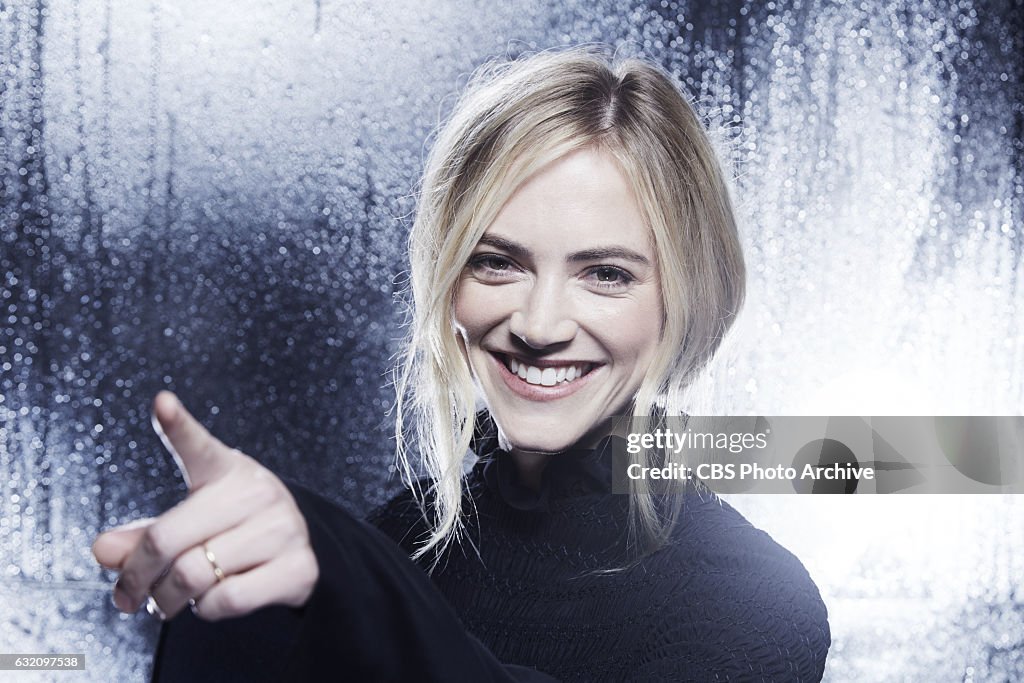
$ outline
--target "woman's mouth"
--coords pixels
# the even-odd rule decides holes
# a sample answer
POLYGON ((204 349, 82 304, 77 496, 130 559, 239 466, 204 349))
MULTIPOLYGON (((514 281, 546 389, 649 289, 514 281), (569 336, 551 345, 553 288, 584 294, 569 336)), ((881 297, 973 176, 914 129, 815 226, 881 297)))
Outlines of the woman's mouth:
POLYGON ((536 365, 505 354, 491 353, 507 386, 518 395, 531 400, 550 400, 565 397, 575 392, 588 382, 594 370, 599 369, 602 365, 584 361, 573 361, 561 362, 543 361, 536 365))
POLYGON ((506 357, 505 362, 510 371, 521 379, 532 385, 553 386, 557 384, 571 382, 584 376, 591 369, 592 363, 576 363, 563 365, 540 367, 527 364, 512 357, 506 357))

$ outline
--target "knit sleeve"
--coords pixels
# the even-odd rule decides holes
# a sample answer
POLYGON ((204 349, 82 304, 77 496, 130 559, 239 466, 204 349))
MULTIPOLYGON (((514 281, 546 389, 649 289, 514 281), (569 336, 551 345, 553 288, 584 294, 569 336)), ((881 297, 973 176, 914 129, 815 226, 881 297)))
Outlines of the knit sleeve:
POLYGON ((529 667, 503 664, 463 626, 454 612, 424 573, 382 532, 305 488, 286 482, 305 518, 321 574, 307 604, 301 609, 269 607, 241 618, 215 623, 201 622, 186 610, 163 628, 154 671, 154 681, 211 680, 232 681, 295 680, 412 681, 551 682, 556 679, 529 667))
POLYGON ((490 651, 464 628, 455 613, 422 570, 413 563, 392 541, 372 526, 298 485, 290 488, 306 518, 322 575, 305 609, 302 627, 289 669, 291 680, 311 680, 326 670, 322 663, 325 657, 345 661, 352 680, 551 682, 552 678, 534 669, 500 663, 490 651))

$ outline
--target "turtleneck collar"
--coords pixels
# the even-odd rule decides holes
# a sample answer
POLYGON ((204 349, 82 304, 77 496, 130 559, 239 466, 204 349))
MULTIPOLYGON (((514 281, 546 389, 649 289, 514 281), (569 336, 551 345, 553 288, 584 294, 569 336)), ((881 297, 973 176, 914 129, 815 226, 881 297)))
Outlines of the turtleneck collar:
POLYGON ((610 493, 612 488, 612 449, 616 436, 604 437, 594 449, 576 448, 548 456, 549 460, 544 468, 539 489, 530 488, 521 481, 516 463, 512 455, 500 447, 497 426, 487 410, 477 413, 472 448, 480 460, 473 469, 491 492, 511 507, 521 510, 547 510, 553 500, 597 493, 610 493))

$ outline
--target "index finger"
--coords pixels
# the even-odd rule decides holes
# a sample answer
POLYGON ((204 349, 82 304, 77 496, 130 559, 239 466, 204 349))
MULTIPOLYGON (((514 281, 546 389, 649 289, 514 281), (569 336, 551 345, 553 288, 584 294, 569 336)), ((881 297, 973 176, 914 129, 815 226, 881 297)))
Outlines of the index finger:
POLYGON ((229 469, 234 458, 235 453, 212 435, 187 411, 175 395, 168 391, 161 391, 154 400, 153 413, 153 426, 164 445, 174 458, 190 490, 198 489, 229 469))

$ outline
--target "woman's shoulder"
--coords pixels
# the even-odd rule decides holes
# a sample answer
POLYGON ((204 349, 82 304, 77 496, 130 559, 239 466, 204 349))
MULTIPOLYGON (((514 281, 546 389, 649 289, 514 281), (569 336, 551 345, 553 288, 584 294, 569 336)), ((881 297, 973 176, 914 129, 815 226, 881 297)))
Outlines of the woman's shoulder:
POLYGON ((731 505, 716 494, 706 489, 690 489, 685 496, 679 521, 672 534, 672 545, 698 557, 704 561, 724 563, 728 565, 766 562, 798 569, 798 573, 806 576, 807 572, 796 557, 772 538, 769 534, 755 526, 731 505))
POLYGON ((705 490, 687 495, 680 519, 659 563, 668 579, 664 628, 685 639, 686 629, 698 625, 709 657, 723 657, 723 661, 800 680, 820 679, 831 640, 827 610, 817 586, 800 560, 717 495, 705 490), (687 626, 678 617, 685 613, 687 626))
POLYGON ((777 542, 766 532, 756 527, 731 505, 712 492, 705 490, 687 495, 679 522, 674 529, 669 545, 679 561, 705 570, 708 575, 758 593, 762 602, 771 603, 787 601, 798 595, 806 599, 800 602, 825 616, 825 608, 816 585, 803 564, 795 555, 777 542))

